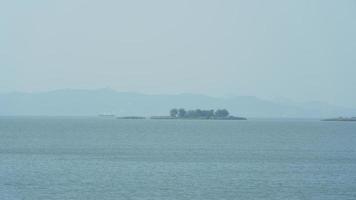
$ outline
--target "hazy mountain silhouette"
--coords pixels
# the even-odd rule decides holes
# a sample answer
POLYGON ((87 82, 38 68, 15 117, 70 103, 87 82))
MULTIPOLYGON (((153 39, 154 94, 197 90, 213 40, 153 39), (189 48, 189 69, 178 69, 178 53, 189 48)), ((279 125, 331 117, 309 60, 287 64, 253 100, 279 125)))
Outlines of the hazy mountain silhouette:
POLYGON ((141 115, 145 116, 158 115, 168 115, 170 108, 179 108, 194 109, 198 108, 205 109, 212 109, 225 108, 229 110, 231 114, 238 116, 253 117, 302 117, 319 118, 341 116, 356 116, 356 109, 346 108, 325 103, 319 102, 298 103, 278 102, 264 100, 251 96, 244 96, 224 98, 218 98, 194 94, 164 95, 149 95, 136 93, 122 92, 118 92, 110 89, 84 90, 65 89, 39 93, 14 93, 0 94, 0 115, 97 115, 103 113, 109 113, 119 115, 141 115))

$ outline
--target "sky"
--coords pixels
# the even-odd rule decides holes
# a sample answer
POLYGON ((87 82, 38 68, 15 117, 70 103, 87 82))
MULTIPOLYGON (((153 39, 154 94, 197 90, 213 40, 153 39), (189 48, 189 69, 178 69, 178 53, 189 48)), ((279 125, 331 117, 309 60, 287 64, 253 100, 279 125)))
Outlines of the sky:
POLYGON ((14 0, 8 1, 0 0, 0 93, 16 91, 37 92, 67 88, 82 89, 91 89, 109 87, 116 90, 155 94, 200 93, 215 96, 238 96, 247 95, 270 99, 289 99, 295 101, 322 101, 344 106, 356 107, 356 0, 350 0, 197 0, 132 0, 128 1, 112 0, 91 1, 87 0, 14 0))

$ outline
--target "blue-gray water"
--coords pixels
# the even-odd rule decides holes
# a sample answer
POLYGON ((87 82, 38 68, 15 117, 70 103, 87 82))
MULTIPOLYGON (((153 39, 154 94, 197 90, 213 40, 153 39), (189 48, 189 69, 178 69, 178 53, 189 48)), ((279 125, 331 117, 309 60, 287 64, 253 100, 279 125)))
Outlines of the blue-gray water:
POLYGON ((356 199, 356 123, 348 122, 322 122, 315 120, 260 120, 240 121, 126 120, 91 118, 56 118, 0 117, 0 200, 65 200, 69 199, 82 200, 152 199, 156 200, 185 199, 205 200, 214 199, 274 199, 318 199, 322 200, 335 199, 356 199))

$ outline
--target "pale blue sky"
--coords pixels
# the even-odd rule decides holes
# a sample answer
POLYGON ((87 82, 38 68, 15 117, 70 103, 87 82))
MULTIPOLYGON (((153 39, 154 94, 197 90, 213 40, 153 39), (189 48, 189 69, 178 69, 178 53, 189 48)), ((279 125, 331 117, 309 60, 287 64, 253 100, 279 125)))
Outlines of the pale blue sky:
POLYGON ((119 91, 128 91, 148 93, 201 93, 211 95, 250 95, 266 98, 283 97, 298 101, 318 100, 346 106, 356 107, 356 0, 259 0, 230 1, 216 0, 149 0, 112 1, 106 0, 95 1, 81 0, 14 0, 8 1, 0 0, 0 92, 17 91, 42 91, 65 88, 93 88, 110 87, 119 91))

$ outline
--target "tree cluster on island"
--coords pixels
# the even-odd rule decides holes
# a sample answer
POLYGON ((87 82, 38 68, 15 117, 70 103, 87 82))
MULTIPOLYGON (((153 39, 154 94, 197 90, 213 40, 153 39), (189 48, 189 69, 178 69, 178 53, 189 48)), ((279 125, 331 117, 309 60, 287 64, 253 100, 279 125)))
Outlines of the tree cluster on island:
POLYGON ((214 109, 206 110, 197 109, 193 110, 186 110, 182 108, 178 109, 176 108, 174 108, 170 110, 170 117, 172 118, 185 119, 223 119, 242 120, 246 120, 246 118, 238 117, 237 117, 230 115, 229 111, 225 109, 221 109, 213 110, 214 109))

